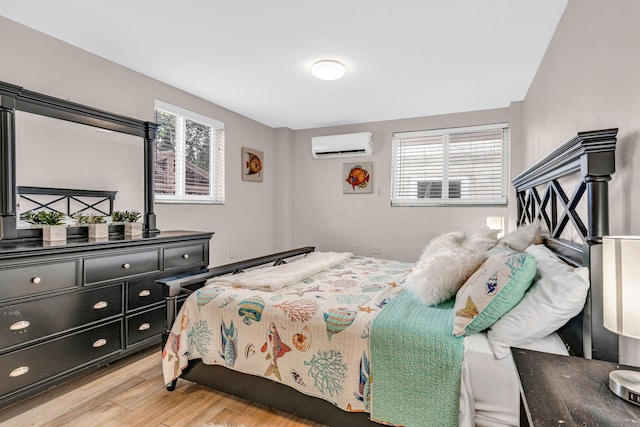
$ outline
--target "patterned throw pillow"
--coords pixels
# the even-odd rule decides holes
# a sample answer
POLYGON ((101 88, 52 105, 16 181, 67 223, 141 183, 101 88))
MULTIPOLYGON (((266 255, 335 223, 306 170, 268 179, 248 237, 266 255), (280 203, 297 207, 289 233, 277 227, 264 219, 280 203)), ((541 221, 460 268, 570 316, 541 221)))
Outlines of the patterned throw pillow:
POLYGON ((499 249, 494 249, 492 254, 457 292, 454 308, 454 336, 470 335, 487 329, 521 300, 525 292, 532 283, 536 273, 536 265, 534 257, 528 254, 514 251, 506 246, 499 249))

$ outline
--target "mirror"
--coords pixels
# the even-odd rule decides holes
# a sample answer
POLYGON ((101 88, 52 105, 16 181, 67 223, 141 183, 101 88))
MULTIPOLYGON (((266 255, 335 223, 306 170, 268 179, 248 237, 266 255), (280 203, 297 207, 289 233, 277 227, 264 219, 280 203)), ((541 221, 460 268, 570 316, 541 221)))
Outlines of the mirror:
MULTIPOLYGON (((16 124, 16 186, 25 186, 117 191, 114 204, 114 210, 136 210, 144 214, 144 145, 139 137, 48 117, 16 110, 15 114, 16 124)), ((30 208, 23 202, 23 207, 17 206, 18 213, 30 208)), ((20 223, 19 227, 24 227, 25 223, 20 223)), ((76 209, 73 205, 71 211, 76 209)))

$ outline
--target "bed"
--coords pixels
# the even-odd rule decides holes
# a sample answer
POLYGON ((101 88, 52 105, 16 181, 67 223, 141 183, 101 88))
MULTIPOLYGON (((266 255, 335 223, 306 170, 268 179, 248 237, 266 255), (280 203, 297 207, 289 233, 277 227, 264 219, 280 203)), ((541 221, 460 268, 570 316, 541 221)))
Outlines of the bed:
POLYGON ((162 281, 167 297, 167 329, 163 354, 163 375, 170 391, 180 377, 331 426, 398 425, 518 425, 519 385, 509 350, 510 345, 537 350, 617 361, 617 337, 602 328, 600 245, 602 236, 608 233, 607 186, 613 172, 617 129, 581 132, 512 181, 516 189, 518 230, 501 240, 485 246, 486 230, 459 235, 457 230, 429 243, 417 264, 332 253, 315 253, 313 247, 301 248, 162 281), (465 284, 446 295, 421 295, 416 277, 421 268, 435 276, 431 260, 447 255, 459 257, 462 249, 482 254, 459 280, 465 284), (531 323, 528 310, 546 314, 528 301, 538 298, 559 305, 562 313, 549 322, 531 323), (493 265, 500 265, 507 273, 500 277, 493 265), (566 286, 582 282, 580 292, 566 286), (536 241, 539 232, 544 235, 544 242, 536 241), (432 307, 423 303, 435 297, 432 307))

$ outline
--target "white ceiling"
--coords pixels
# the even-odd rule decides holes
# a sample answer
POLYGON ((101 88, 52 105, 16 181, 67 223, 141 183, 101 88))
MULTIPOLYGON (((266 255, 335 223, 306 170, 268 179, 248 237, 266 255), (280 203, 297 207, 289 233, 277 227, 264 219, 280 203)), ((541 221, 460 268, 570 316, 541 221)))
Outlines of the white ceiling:
POLYGON ((568 0, 314 0, 192 0, 188 1, 152 0, 3 0, 0 4, 0 14, 11 19, 270 126, 302 129, 504 107, 524 98, 568 0), (312 77, 309 70, 312 63, 327 58, 339 60, 347 66, 347 77, 337 81, 321 81, 312 77))

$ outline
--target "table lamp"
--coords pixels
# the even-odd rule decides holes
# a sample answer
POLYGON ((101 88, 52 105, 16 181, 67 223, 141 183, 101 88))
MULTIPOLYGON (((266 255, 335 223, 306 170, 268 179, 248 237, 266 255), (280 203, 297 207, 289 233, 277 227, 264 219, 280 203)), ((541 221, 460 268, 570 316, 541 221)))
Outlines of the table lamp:
POLYGON ((500 216, 490 216, 486 218, 486 225, 489 229, 498 231, 497 238, 500 238, 504 236, 504 217, 500 216))
MULTIPOLYGON (((605 236, 603 240, 603 309, 604 327, 620 335, 640 339, 640 237, 621 236, 623 237, 605 236)), ((640 372, 625 370, 616 370, 609 373, 609 388, 617 395, 623 399, 640 406, 640 372)))

